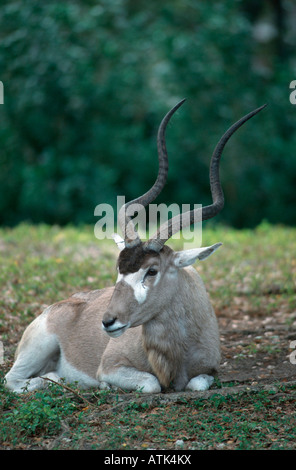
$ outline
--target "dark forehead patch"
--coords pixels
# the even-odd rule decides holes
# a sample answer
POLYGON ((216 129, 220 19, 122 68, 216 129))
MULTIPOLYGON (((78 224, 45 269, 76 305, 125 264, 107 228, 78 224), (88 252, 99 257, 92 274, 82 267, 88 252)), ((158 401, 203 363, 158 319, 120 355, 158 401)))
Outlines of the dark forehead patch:
POLYGON ((153 255, 155 258, 160 255, 154 251, 150 250, 149 251, 145 251, 142 244, 135 247, 129 248, 124 248, 120 253, 118 260, 118 266, 120 274, 126 274, 136 272, 140 269, 145 260, 153 255))
POLYGON ((137 272, 145 262, 148 258, 152 257, 156 258, 160 257, 161 253, 166 253, 168 254, 173 251, 168 247, 164 246, 160 252, 158 253, 152 250, 144 250, 144 246, 145 245, 141 244, 132 248, 124 248, 120 253, 118 260, 118 266, 120 274, 127 274, 137 272))

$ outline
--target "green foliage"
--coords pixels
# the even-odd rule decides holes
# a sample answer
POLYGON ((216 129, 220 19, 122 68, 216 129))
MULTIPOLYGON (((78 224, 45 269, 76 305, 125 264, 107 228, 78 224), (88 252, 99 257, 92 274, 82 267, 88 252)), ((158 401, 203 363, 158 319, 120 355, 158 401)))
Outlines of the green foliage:
MULTIPOLYGON (((128 200, 145 191, 154 181, 157 169, 156 146, 157 127, 164 113, 181 98, 186 97, 188 101, 173 119, 167 134, 170 163, 169 181, 161 198, 161 202, 198 203, 206 204, 210 201, 208 177, 209 158, 218 139, 230 124, 254 108, 266 102, 270 106, 240 130, 228 146, 223 157, 222 175, 227 203, 223 215, 223 220, 238 227, 257 225, 264 217, 271 222, 296 223, 295 190, 296 161, 293 157, 296 145, 295 109, 289 102, 289 82, 293 80, 292 55, 294 36, 290 34, 289 45, 282 39, 262 43, 254 36, 254 28, 263 14, 276 27, 276 19, 270 19, 274 13, 251 2, 176 0, 153 2, 122 0, 37 1, 3 0, 0 7, 0 79, 4 84, 5 104, 0 106, 0 135, 1 143, 0 166, 0 224, 14 224, 22 220, 62 224, 83 222, 94 223, 94 207, 101 202, 114 203, 117 195, 125 195, 128 200)), ((287 18, 292 2, 287 1, 282 11, 287 18)))
POLYGON ((11 441, 14 445, 39 434, 50 436, 59 432, 61 428, 63 419, 71 415, 76 409, 76 405, 71 397, 66 397, 61 394, 61 388, 59 385, 49 384, 48 390, 36 392, 34 395, 29 395, 24 398, 15 394, 4 388, 3 378, 1 378, 0 383, 1 402, 0 406, 1 414, 1 429, 0 442, 11 441))

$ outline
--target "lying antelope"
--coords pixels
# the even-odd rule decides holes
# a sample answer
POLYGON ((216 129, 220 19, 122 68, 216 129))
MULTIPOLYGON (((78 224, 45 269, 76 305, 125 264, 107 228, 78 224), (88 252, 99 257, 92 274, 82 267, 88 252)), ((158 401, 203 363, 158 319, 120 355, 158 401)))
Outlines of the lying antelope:
POLYGON ((16 392, 31 391, 45 386, 49 379, 56 381, 77 382, 81 388, 97 387, 101 388, 118 387, 125 389, 156 393, 170 386, 177 390, 206 390, 212 384, 220 362, 220 348, 217 321, 201 278, 191 265, 197 260, 204 260, 222 244, 176 252, 164 244, 177 231, 181 230, 183 221, 189 225, 195 222, 198 210, 202 220, 213 218, 223 208, 224 199, 219 177, 219 162, 225 144, 236 130, 265 106, 258 108, 241 119, 231 127, 220 140, 212 156, 210 168, 210 184, 213 201, 212 205, 189 211, 186 218, 177 215, 161 226, 154 236, 144 243, 140 239, 127 208, 139 205, 146 207, 159 195, 166 182, 168 170, 168 160, 165 142, 165 129, 172 115, 182 105, 182 100, 166 115, 159 128, 157 142, 159 162, 159 170, 157 180, 149 191, 137 199, 126 204, 120 212, 119 221, 124 234, 124 241, 118 234, 114 237, 120 251, 117 263, 118 278, 115 286, 99 290, 78 293, 45 309, 26 329, 17 348, 15 362, 6 376, 6 386, 16 392))

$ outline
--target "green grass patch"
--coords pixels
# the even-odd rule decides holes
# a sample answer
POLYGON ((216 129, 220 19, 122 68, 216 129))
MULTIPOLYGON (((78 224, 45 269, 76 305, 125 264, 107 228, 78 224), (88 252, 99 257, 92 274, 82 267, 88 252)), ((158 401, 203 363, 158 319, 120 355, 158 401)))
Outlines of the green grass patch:
POLYGON ((0 443, 2 448, 9 448, 91 449, 106 450, 127 449, 175 449, 180 448, 188 450, 237 449, 249 450, 254 449, 286 450, 295 449, 296 433, 296 424, 295 407, 296 393, 295 386, 281 386, 276 390, 248 390, 232 394, 231 388, 226 396, 218 392, 207 398, 183 398, 175 403, 153 405, 143 396, 140 401, 135 393, 136 401, 131 399, 118 408, 118 395, 110 392, 100 391, 89 393, 87 403, 80 391, 76 394, 66 393, 60 385, 49 384, 49 389, 19 396, 0 387, 1 396, 0 421, 0 443))

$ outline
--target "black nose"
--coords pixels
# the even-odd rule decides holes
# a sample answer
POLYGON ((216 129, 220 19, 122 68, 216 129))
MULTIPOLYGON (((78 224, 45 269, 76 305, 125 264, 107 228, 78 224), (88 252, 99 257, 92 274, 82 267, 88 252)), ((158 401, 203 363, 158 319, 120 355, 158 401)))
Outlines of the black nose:
POLYGON ((116 319, 117 318, 114 318, 106 321, 102 321, 102 323, 104 327, 105 329, 106 327, 106 329, 110 327, 115 323, 116 319))

